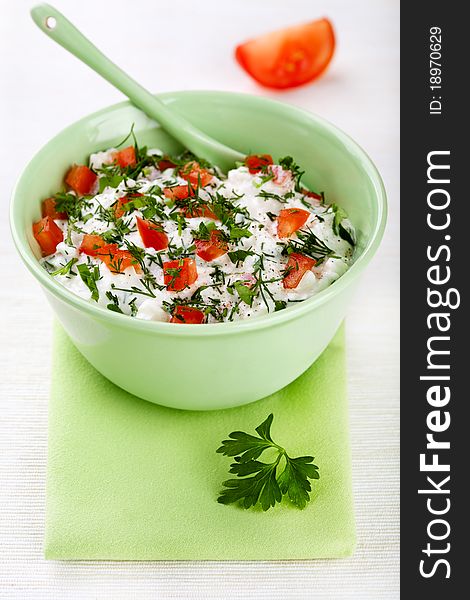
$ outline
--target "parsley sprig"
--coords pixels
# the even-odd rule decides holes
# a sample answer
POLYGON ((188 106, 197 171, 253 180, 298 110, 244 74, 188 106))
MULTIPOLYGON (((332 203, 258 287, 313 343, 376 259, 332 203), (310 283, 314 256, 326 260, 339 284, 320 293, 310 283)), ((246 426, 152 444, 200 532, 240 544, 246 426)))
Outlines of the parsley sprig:
POLYGON ((234 457, 235 462, 230 465, 230 473, 237 475, 238 479, 230 479, 222 483, 224 487, 220 494, 217 502, 224 504, 239 502, 242 507, 247 509, 259 503, 264 511, 274 506, 281 501, 285 494, 298 509, 303 509, 310 500, 311 484, 309 479, 319 479, 318 467, 313 462, 314 458, 310 456, 304 456, 292 458, 288 455, 285 449, 273 441, 270 431, 274 414, 270 414, 264 422, 256 428, 257 437, 241 431, 235 431, 229 434, 229 439, 223 441, 217 452, 226 456, 234 457), (257 460, 267 449, 274 455, 274 461, 264 463, 257 460))

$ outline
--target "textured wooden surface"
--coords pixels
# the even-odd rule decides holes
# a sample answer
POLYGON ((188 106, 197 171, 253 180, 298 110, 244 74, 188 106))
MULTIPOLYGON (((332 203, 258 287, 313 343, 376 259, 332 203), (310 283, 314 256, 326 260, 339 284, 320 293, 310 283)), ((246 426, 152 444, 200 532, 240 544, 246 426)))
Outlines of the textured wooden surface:
POLYGON ((19 0, 3 5, 0 23, 0 110, 2 141, 0 148, 1 204, 0 235, 0 369, 0 598, 103 598, 186 598, 381 599, 398 598, 399 519, 398 292, 398 188, 398 68, 398 2, 394 0, 323 1, 297 0, 225 0, 154 2, 147 0, 80 1, 59 0, 55 3, 105 51, 146 86, 156 91, 203 88, 262 93, 236 66, 230 54, 236 42, 264 30, 328 14, 337 27, 338 52, 329 72, 317 84, 284 94, 266 94, 319 113, 351 134, 371 155, 384 177, 390 200, 390 218, 384 242, 352 304, 347 321, 352 461, 358 536, 356 556, 348 560, 274 563, 193 563, 46 562, 43 558, 44 511, 51 313, 40 290, 20 262, 11 243, 7 219, 8 198, 16 177, 35 151, 66 124, 122 97, 38 31, 28 17, 30 2, 19 0))

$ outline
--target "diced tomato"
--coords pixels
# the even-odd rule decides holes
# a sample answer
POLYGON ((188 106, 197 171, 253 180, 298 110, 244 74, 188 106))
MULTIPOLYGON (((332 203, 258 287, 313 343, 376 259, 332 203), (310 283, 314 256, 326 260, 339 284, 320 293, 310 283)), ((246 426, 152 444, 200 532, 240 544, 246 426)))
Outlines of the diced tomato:
POLYGON ((209 184, 213 180, 213 176, 210 172, 203 168, 195 161, 191 161, 182 167, 179 171, 180 176, 187 181, 193 186, 196 187, 200 184, 200 187, 204 187, 209 184))
POLYGON ((164 158, 160 160, 157 164, 160 171, 163 171, 167 169, 176 167, 176 165, 169 159, 165 157, 164 158))
POLYGON ((151 247, 158 251, 168 247, 168 238, 161 225, 160 226, 150 221, 137 217, 137 224, 138 230, 145 247, 151 247))
POLYGON ((272 32, 246 42, 236 47, 235 58, 245 71, 259 83, 268 87, 280 89, 295 87, 312 81, 325 71, 334 53, 335 45, 335 36, 331 22, 327 18, 318 20, 272 32))
POLYGON ((286 267, 286 274, 283 280, 283 286, 288 289, 292 289, 297 287, 305 273, 311 269, 316 264, 316 260, 300 253, 293 253, 289 255, 286 267))
POLYGON ((114 207, 114 213, 116 218, 121 218, 126 214, 125 205, 133 200, 138 197, 142 197, 144 194, 136 193, 132 193, 118 199, 114 207))
POLYGON ((204 204, 188 203, 190 204, 186 205, 181 209, 183 214, 186 218, 194 218, 203 217, 215 220, 220 220, 217 216, 209 206, 204 204))
POLYGON ((63 241, 63 233, 62 231, 50 216, 45 216, 43 219, 33 224, 33 234, 41 248, 43 255, 47 256, 54 253, 58 244, 63 241))
POLYGON ((324 198, 323 195, 317 193, 306 189, 307 188, 302 188, 301 191, 301 193, 305 196, 316 199, 316 200, 323 201, 324 198))
POLYGON ((185 185, 180 185, 178 186, 170 187, 163 190, 165 197, 176 202, 179 200, 184 200, 195 195, 194 191, 191 186, 185 185))
POLYGON ((121 168, 125 168, 129 166, 133 166, 136 165, 136 159, 135 150, 134 146, 130 146, 123 149, 113 153, 113 159, 121 168))
POLYGON ((141 273, 142 269, 132 254, 128 251, 119 249, 116 244, 108 244, 101 247, 98 251, 96 257, 103 261, 111 272, 115 274, 124 272, 129 267, 133 267, 137 273, 141 273))
MULTIPOLYGON (((181 208, 183 215, 187 218, 191 218, 204 217, 216 220, 219 219, 208 205, 189 201, 190 202, 184 204, 181 208)), ((176 186, 169 188, 164 188, 164 193, 165 197, 173 201, 177 204, 182 201, 194 196, 195 192, 192 186, 176 186)))
POLYGON ((85 234, 78 251, 87 255, 98 258, 104 262, 111 272, 116 273, 120 273, 130 266, 134 267, 137 273, 141 273, 141 267, 133 256, 129 251, 119 249, 117 244, 112 244, 106 243, 100 235, 85 234))
POLYGON ((115 217, 119 219, 119 218, 123 217, 126 212, 124 206, 131 200, 128 196, 124 196, 124 197, 119 198, 114 206, 114 211, 115 217))
POLYGON ((248 169, 251 174, 255 174, 259 172, 266 166, 273 164, 273 160, 271 155, 267 154, 261 154, 257 155, 250 155, 245 158, 245 164, 248 168, 248 169))
POLYGON ((280 238, 285 238, 289 237, 306 223, 310 215, 309 211, 297 208, 290 208, 281 210, 277 218, 277 233, 280 238))
POLYGON ((48 216, 54 220, 64 220, 68 217, 67 213, 63 212, 58 212, 56 209, 56 202, 54 198, 48 198, 42 201, 42 216, 44 217, 48 216))
POLYGON ((199 257, 208 262, 213 260, 227 253, 228 249, 228 244, 222 231, 218 230, 211 231, 209 240, 195 240, 196 252, 199 257))
POLYGON ((180 305, 175 308, 173 315, 170 321, 172 323, 199 324, 203 323, 205 315, 202 311, 196 308, 188 306, 182 306, 180 305))
POLYGON ((185 258, 170 261, 163 263, 164 278, 164 282, 168 290, 175 291, 181 291, 195 282, 198 276, 195 260, 191 258, 185 258))
POLYGON ((85 234, 81 244, 79 248, 79 252, 83 253, 90 256, 97 256, 100 249, 107 245, 105 241, 99 235, 85 234))
POLYGON ((65 177, 65 183, 79 195, 87 195, 91 193, 98 176, 90 170, 86 165, 73 165, 65 177))

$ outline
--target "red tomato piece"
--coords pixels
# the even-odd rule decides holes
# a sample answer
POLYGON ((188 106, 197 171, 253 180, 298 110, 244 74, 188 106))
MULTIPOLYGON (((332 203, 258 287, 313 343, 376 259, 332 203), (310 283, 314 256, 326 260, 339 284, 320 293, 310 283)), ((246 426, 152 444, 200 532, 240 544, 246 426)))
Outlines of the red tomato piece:
POLYGON ((168 247, 168 238, 162 227, 150 221, 138 217, 136 217, 138 230, 145 247, 151 247, 158 251, 168 247))
POLYGON ((79 195, 87 195, 91 193, 98 176, 90 170, 86 165, 73 165, 65 177, 65 183, 79 195))
POLYGON ((85 234, 81 244, 79 248, 79 252, 83 253, 90 256, 98 256, 99 251, 102 247, 106 246, 106 243, 99 235, 85 234))
POLYGON ((164 192, 165 197, 176 202, 179 200, 184 200, 191 196, 195 196, 195 193, 191 186, 185 185, 180 185, 178 186, 174 186, 170 188, 164 188, 163 192, 164 192))
POLYGON ((196 308, 188 306, 177 306, 174 311, 170 323, 200 324, 203 323, 205 315, 202 311, 196 308))
POLYGON ((200 187, 204 187, 209 184, 213 180, 213 176, 210 172, 203 168, 195 161, 191 161, 182 167, 179 171, 180 176, 187 181, 193 186, 196 187, 200 184, 200 187))
POLYGON ((209 206, 209 205, 194 204, 194 206, 190 203, 183 207, 182 208, 183 215, 187 218, 195 218, 202 217, 209 218, 215 220, 220 220, 217 216, 209 206))
POLYGON ((277 233, 280 238, 285 238, 289 237, 306 223, 310 215, 309 211, 296 208, 290 208, 281 210, 277 218, 277 233))
POLYGON ((334 53, 335 45, 335 34, 331 23, 328 19, 324 18, 312 22, 275 31, 245 42, 237 47, 235 53, 236 60, 249 75, 259 83, 268 87, 280 89, 295 87, 312 81, 325 71, 334 53))
POLYGON ((104 262, 111 272, 116 273, 121 273, 127 268, 132 266, 138 274, 142 271, 140 266, 134 257, 129 251, 119 249, 117 244, 110 244, 105 242, 99 235, 85 234, 78 251, 87 255, 98 258, 104 262))
POLYGON ((323 201, 324 199, 323 195, 317 193, 306 189, 302 187, 301 192, 304 196, 305 196, 313 198, 320 201, 323 201))
POLYGON ((164 158, 160 160, 157 164, 160 171, 163 171, 167 169, 176 167, 176 166, 171 160, 171 159, 164 157, 164 158))
POLYGON ((116 218, 121 218, 126 214, 125 205, 133 200, 138 197, 142 197, 144 194, 136 193, 132 193, 118 199, 114 207, 114 213, 116 218))
POLYGON ((107 244, 98 249, 96 257, 103 261, 111 272, 115 274, 122 273, 129 267, 133 267, 137 273, 141 273, 142 271, 140 266, 132 254, 128 251, 119 249, 117 244, 107 244))
MULTIPOLYGON (((210 205, 202 204, 200 202, 192 203, 190 201, 180 208, 186 218, 204 217, 218 220, 218 218, 209 206, 210 205)), ((195 191, 191 185, 187 186, 176 186, 163 189, 165 197, 177 203, 192 197, 195 195, 195 191)))
POLYGON ((58 244, 63 241, 63 233, 62 231, 50 216, 45 216, 43 219, 33 224, 33 234, 41 248, 43 255, 47 256, 54 253, 58 244))
POLYGON ((48 216, 54 220, 64 220, 68 217, 67 213, 63 212, 58 212, 56 209, 56 202, 54 198, 46 198, 42 203, 42 216, 44 217, 48 216))
POLYGON ((286 267, 286 274, 283 280, 283 286, 288 289, 292 289, 297 287, 305 273, 311 269, 316 264, 316 260, 300 253, 293 253, 289 255, 286 267))
POLYGON ((245 164, 248 168, 250 174, 255 174, 259 172, 266 166, 273 164, 273 160, 271 155, 267 154, 260 154, 258 155, 250 155, 245 158, 245 164))
POLYGON ((213 260, 227 253, 228 249, 228 244, 224 237, 223 232, 218 230, 211 231, 209 240, 195 240, 196 252, 199 257, 208 262, 213 260))
POLYGON ((170 261, 163 263, 164 279, 164 283, 169 291, 181 291, 195 282, 198 276, 195 260, 191 258, 185 258, 170 261))
POLYGON ((124 197, 119 198, 114 206, 114 213, 116 218, 120 218, 123 217, 126 212, 124 206, 131 200, 128 196, 124 196, 124 197))
POLYGON ((113 153, 113 159, 121 168, 125 168, 129 166, 136 166, 136 159, 135 150, 134 146, 130 146, 123 149, 113 153))

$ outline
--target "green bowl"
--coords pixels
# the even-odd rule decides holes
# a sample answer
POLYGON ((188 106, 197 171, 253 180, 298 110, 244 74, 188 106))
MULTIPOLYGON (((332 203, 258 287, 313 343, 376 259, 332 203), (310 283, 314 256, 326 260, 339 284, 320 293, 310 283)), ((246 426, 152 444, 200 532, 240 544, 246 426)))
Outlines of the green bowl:
POLYGON ((15 244, 25 264, 41 285, 57 317, 78 349, 95 368, 115 384, 137 396, 156 403, 181 409, 204 410, 232 407, 255 401, 284 387, 305 371, 325 349, 344 317, 351 297, 360 275, 376 251, 383 234, 386 218, 386 197, 382 181, 373 163, 357 144, 337 128, 315 115, 282 103, 248 95, 206 91, 163 93, 158 97, 214 138, 245 153, 268 152, 276 158, 291 154, 305 171, 304 181, 307 186, 326 192, 328 201, 337 203, 346 209, 356 229, 358 241, 354 264, 337 282, 317 295, 280 312, 239 322, 197 325, 174 324, 139 320, 109 311, 70 292, 54 280, 38 263, 39 249, 32 235, 31 224, 40 218, 40 201, 61 188, 65 172, 71 163, 85 161, 90 153, 113 146, 125 137, 133 123, 139 143, 173 152, 181 149, 178 143, 128 102, 117 104, 85 117, 57 135, 40 150, 23 171, 14 191, 11 204, 11 226, 15 244))

